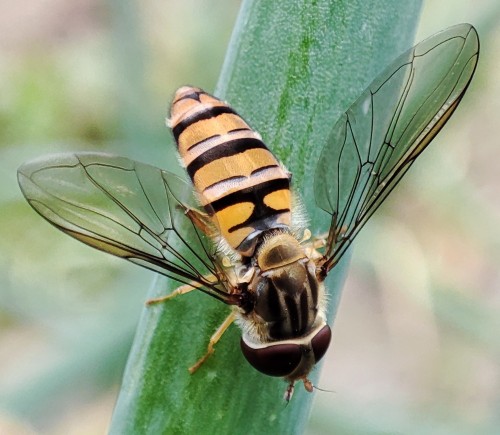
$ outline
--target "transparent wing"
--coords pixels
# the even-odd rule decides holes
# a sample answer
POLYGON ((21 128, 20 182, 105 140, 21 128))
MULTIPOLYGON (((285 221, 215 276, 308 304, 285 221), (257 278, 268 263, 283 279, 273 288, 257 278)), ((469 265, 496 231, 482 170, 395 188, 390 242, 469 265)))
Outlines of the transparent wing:
POLYGON ((415 160, 444 125, 456 108, 464 94, 473 75, 478 60, 479 44, 477 33, 471 25, 462 24, 447 29, 428 38, 403 54, 370 85, 335 125, 320 158, 316 171, 314 186, 317 205, 332 215, 332 223, 325 254, 326 261, 322 269, 327 272, 337 263, 361 228, 393 189, 415 160))
POLYGON ((218 262, 216 249, 206 235, 199 231, 186 214, 187 207, 195 208, 192 186, 175 175, 154 167, 121 157, 92 153, 54 155, 26 163, 18 169, 18 179, 22 192, 32 207, 43 217, 56 227, 73 237, 91 246, 155 271, 186 284, 195 281, 202 286, 201 290, 227 303, 233 303, 222 281, 212 282, 206 277, 210 274, 220 276, 221 267, 218 262), (189 242, 185 237, 189 235, 189 242))

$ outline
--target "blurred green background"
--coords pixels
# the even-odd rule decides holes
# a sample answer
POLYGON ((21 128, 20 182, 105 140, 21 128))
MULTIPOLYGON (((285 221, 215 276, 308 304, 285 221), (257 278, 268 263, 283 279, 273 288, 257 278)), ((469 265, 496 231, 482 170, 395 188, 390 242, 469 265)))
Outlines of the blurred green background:
MULTIPOLYGON (((234 0, 196 1, 49 0, 0 3, 0 209, 0 433, 94 434, 106 432, 136 324, 152 274, 79 244, 46 224, 26 205, 17 186, 15 170, 24 160, 52 152, 78 150, 104 150, 175 170, 177 160, 164 121, 173 92, 181 84, 193 84, 213 91, 240 3, 234 0)), ((469 91, 454 117, 357 240, 351 268, 334 328, 333 345, 327 355, 319 386, 335 392, 318 392, 308 434, 349 433, 498 433, 500 425, 500 200, 500 152, 497 138, 500 107, 500 6, 496 0, 460 1, 428 1, 422 14, 417 41, 455 23, 470 22, 477 27, 482 43, 479 67, 469 91)))

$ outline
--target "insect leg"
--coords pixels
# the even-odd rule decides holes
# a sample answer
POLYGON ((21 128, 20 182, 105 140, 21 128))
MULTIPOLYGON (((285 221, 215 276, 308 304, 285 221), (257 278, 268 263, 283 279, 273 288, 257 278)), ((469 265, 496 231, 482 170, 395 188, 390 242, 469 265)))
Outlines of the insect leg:
MULTIPOLYGON (((284 399, 287 403, 288 404, 291 399, 293 395, 295 384, 295 380, 291 380, 293 381, 290 381, 284 394, 284 399)), ((299 378, 303 381, 306 391, 311 393, 312 392, 314 387, 311 381, 305 376, 301 378, 299 378)))
POLYGON ((337 215, 335 212, 332 216, 332 219, 326 242, 326 246, 325 257, 330 257, 334 249, 336 241, 336 237, 338 233, 337 224, 337 215))
MULTIPOLYGON (((168 295, 156 298, 150 299, 146 301, 146 305, 153 305, 158 303, 162 303, 175 297, 181 295, 188 293, 203 286, 201 282, 196 281, 192 281, 188 284, 185 284, 179 287, 168 295)), ((213 274, 209 274, 202 277, 209 282, 217 282, 218 280, 213 274)))
POLYGON ((214 352, 214 346, 220 339, 229 326, 234 322, 235 318, 235 313, 232 311, 218 328, 215 332, 210 338, 206 353, 192 366, 189 369, 189 371, 192 375, 214 352))
POLYGON ((317 249, 318 249, 322 248, 326 246, 327 239, 327 235, 326 233, 315 237, 312 242, 312 248, 317 249))
POLYGON ((310 229, 305 229, 304 234, 302 238, 299 242, 303 245, 305 254, 308 258, 316 261, 317 262, 321 259, 325 256, 317 250, 325 247, 328 234, 326 233, 318 236, 314 236, 311 241, 312 235, 310 229))
POLYGON ((337 219, 337 215, 334 213, 332 217, 331 225, 328 234, 325 245, 326 247, 323 259, 316 263, 321 269, 321 274, 325 277, 327 273, 331 270, 333 266, 337 263, 338 259, 335 255, 334 251, 338 244, 344 242, 345 235, 348 229, 346 226, 342 226, 338 227, 337 219))
POLYGON ((202 231, 206 236, 212 237, 214 232, 214 228, 212 222, 207 214, 199 210, 187 207, 184 212, 198 229, 202 231))

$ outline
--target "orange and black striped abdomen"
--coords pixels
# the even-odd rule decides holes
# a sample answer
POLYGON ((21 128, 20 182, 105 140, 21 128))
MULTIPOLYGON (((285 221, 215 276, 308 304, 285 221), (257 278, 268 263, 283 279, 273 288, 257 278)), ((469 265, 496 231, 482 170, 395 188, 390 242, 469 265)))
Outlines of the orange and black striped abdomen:
POLYGON ((290 203, 289 176, 261 139, 235 111, 225 103, 197 88, 183 87, 177 91, 172 104, 170 124, 178 147, 178 151, 188 173, 191 178, 206 212, 213 217, 222 235, 232 248, 244 255, 252 255, 258 235, 269 229, 289 226, 291 222, 290 203))

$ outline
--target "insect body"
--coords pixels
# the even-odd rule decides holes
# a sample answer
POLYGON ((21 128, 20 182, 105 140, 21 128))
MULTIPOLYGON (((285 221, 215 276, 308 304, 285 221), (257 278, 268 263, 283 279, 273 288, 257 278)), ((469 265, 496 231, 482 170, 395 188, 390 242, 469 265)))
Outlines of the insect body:
POLYGON ((248 306, 237 312, 239 322, 243 325, 242 350, 249 362, 260 371, 270 375, 287 377, 290 381, 289 393, 296 379, 303 379, 307 389, 312 388, 307 375, 316 362, 323 356, 329 345, 331 333, 325 317, 325 294, 317 263, 306 255, 306 250, 291 230, 291 210, 290 177, 259 137, 228 105, 196 88, 183 87, 175 94, 171 116, 171 126, 183 162, 191 178, 206 212, 214 222, 222 239, 242 257, 236 272, 246 277, 237 284, 248 306))
POLYGON ((478 58, 479 44, 475 28, 465 23, 438 33, 407 51, 383 72, 336 123, 323 149, 314 180, 315 197, 318 207, 331 216, 331 225, 326 240, 307 240, 308 231, 291 195, 290 175, 267 148, 258 134, 227 104, 197 88, 181 87, 174 97, 170 122, 180 156, 192 184, 160 169, 121 157, 91 153, 56 155, 29 162, 20 167, 18 174, 21 189, 32 207, 56 227, 89 245, 171 277, 183 285, 166 298, 198 289, 234 307, 232 312, 210 341, 208 352, 191 369, 198 369, 226 328, 235 320, 242 329, 241 350, 250 364, 267 375, 284 377, 289 384, 284 397, 290 400, 295 382, 301 380, 309 392, 313 388, 308 376, 315 364, 324 356, 332 335, 325 316, 326 302, 324 279, 346 251, 355 236, 455 110, 472 78, 478 58))

